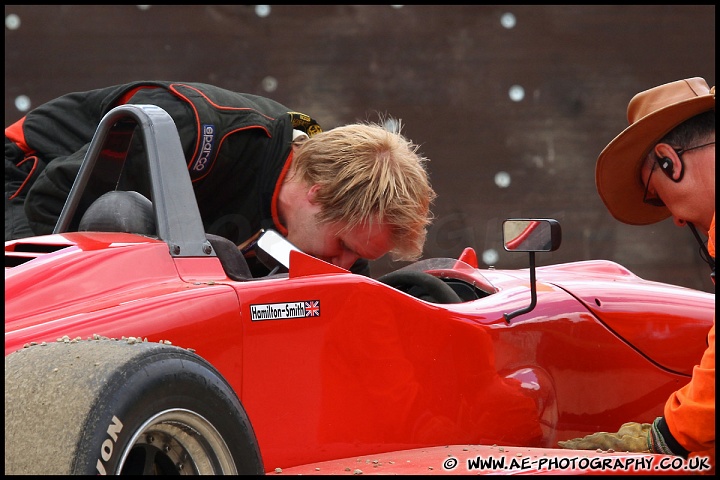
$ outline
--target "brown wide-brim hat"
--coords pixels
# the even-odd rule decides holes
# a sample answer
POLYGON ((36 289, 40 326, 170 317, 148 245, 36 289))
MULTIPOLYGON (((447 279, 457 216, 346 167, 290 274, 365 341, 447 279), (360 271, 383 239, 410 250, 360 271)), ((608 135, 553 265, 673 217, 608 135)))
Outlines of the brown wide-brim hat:
POLYGON ((715 109, 715 86, 711 89, 703 78, 695 77, 661 85, 635 95, 629 103, 627 113, 629 126, 609 143, 599 156, 596 165, 596 187, 601 198, 611 214, 619 221, 633 225, 643 225, 655 223, 668 218, 671 214, 667 208, 644 204, 643 199, 645 187, 642 182, 640 172, 643 161, 654 146, 676 126, 698 114, 715 109))

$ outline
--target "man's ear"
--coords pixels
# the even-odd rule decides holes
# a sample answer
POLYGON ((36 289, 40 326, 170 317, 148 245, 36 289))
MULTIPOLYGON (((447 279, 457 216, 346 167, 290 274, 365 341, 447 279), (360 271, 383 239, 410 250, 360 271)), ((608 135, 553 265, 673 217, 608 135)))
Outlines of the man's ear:
POLYGON ((319 193, 321 187, 317 184, 313 184, 309 189, 306 195, 306 197, 309 203, 313 205, 317 203, 317 197, 319 193))

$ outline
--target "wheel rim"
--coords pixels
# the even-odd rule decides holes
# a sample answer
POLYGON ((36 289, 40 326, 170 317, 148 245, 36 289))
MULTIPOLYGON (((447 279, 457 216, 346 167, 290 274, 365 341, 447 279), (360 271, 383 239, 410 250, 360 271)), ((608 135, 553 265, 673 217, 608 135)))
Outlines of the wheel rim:
POLYGON ((231 453, 222 437, 211 423, 197 413, 183 409, 171 409, 159 413, 146 421, 137 431, 131 440, 118 465, 118 470, 121 474, 152 475, 171 474, 194 475, 221 474, 238 474, 231 453))

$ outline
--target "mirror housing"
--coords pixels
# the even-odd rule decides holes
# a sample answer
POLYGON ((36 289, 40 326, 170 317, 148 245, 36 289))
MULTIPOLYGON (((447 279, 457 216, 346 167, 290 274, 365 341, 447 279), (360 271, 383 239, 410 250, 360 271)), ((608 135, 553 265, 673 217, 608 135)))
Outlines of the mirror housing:
POLYGON ((503 222, 503 241, 505 250, 512 252, 548 252, 558 250, 562 238, 560 224, 555 219, 508 219, 503 222))

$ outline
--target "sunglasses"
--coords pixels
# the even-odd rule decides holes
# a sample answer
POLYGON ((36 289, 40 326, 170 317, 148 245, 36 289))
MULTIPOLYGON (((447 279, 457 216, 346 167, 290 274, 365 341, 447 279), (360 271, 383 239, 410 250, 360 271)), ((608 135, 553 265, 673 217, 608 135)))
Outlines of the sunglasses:
MULTIPOLYGON (((665 204, 660 198, 657 194, 653 197, 648 197, 649 187, 652 175, 655 169, 658 165, 658 163, 654 162, 649 175, 645 188, 643 198, 643 203, 658 207, 665 207, 665 204)), ((715 144, 715 141, 708 143, 684 149, 679 149, 673 148, 680 159, 684 153, 689 151, 694 150, 715 144)))

